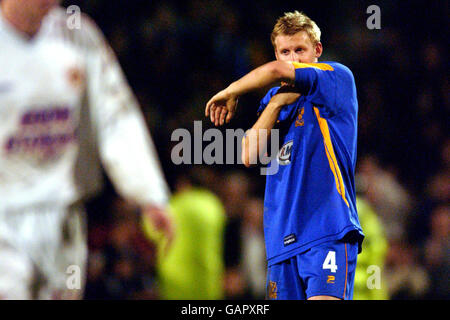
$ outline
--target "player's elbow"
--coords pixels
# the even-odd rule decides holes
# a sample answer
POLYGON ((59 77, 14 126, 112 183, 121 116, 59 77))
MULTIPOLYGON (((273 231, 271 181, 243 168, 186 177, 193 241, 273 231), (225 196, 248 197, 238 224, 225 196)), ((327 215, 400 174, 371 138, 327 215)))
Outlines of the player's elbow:
POLYGON ((268 70, 272 76, 276 81, 281 81, 290 82, 294 80, 295 80, 295 69, 292 63, 287 62, 283 61, 273 61, 267 64, 267 66, 268 70))

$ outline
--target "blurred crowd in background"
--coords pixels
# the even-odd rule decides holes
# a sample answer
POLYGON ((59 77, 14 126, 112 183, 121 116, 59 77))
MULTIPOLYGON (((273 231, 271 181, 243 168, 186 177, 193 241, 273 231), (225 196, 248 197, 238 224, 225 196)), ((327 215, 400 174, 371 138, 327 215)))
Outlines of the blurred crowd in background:
MULTIPOLYGON (((216 254, 218 269, 210 274, 218 286, 210 296, 201 295, 201 288, 192 287, 191 298, 227 299, 263 299, 265 295, 265 252, 262 225, 264 178, 257 169, 244 169, 242 165, 175 165, 171 160, 171 133, 178 128, 193 130, 195 120, 202 120, 203 131, 213 126, 204 116, 204 106, 211 96, 259 65, 275 59, 270 41, 270 34, 277 18, 287 11, 302 10, 321 27, 324 52, 321 61, 333 60, 343 63, 353 71, 358 91, 359 109, 357 184, 359 198, 374 215, 368 221, 365 246, 379 245, 374 255, 362 258, 361 266, 377 265, 381 268, 382 288, 368 290, 365 279, 355 283, 355 298, 408 299, 448 299, 450 295, 449 273, 450 263, 449 239, 450 221, 450 141, 448 130, 450 103, 447 53, 449 5, 447 1, 379 1, 375 3, 364 1, 282 1, 223 1, 219 0, 157 1, 140 0, 126 1, 86 1, 63 1, 64 6, 76 4, 97 22, 118 57, 131 86, 140 102, 174 197, 186 191, 186 184, 209 192, 218 200, 217 218, 223 213, 223 223, 218 224, 211 219, 201 223, 216 223, 217 231, 207 237, 217 237, 216 254), (366 7, 376 3, 381 8, 381 29, 368 30, 366 7), (371 296, 376 290, 381 290, 383 295, 371 296), (378 226, 372 235, 371 228, 378 226)), ((162 293, 160 275, 161 266, 157 264, 159 243, 150 241, 144 232, 135 208, 117 197, 108 183, 105 192, 88 204, 90 255, 86 299, 162 299, 173 297, 162 293)), ((256 121, 256 110, 265 91, 242 97, 236 118, 223 128, 248 128, 256 121)))

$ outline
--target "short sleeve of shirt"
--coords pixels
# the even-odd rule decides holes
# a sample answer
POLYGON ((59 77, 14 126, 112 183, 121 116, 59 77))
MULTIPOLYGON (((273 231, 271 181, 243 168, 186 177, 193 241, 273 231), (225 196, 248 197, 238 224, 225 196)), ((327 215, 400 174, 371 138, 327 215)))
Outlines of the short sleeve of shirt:
POLYGON ((334 64, 322 63, 309 63, 311 64, 293 62, 295 69, 295 85, 300 91, 304 95, 308 97, 307 99, 315 105, 331 115, 338 113, 336 103, 336 93, 337 79, 336 74, 339 72, 334 64))

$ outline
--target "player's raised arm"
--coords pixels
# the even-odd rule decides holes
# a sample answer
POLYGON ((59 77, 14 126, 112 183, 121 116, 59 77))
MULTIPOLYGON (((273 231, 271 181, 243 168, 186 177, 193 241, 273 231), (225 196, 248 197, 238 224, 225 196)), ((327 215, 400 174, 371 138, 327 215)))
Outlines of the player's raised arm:
POLYGON ((295 68, 292 63, 283 61, 272 61, 261 66, 255 69, 240 79, 234 82, 225 89, 221 91, 208 101, 205 111, 205 116, 210 118, 215 125, 223 125, 226 120, 227 124, 235 114, 239 96, 254 90, 266 87, 274 83, 279 82, 293 83, 295 79, 295 68))

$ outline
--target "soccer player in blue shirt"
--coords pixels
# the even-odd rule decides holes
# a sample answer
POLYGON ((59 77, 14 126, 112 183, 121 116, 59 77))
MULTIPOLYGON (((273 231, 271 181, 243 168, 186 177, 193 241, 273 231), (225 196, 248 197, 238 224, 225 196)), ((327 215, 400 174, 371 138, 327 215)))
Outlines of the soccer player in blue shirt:
POLYGON ((215 95, 206 105, 205 115, 216 125, 222 125, 234 116, 239 96, 251 91, 277 83, 282 85, 272 88, 262 100, 258 111, 262 112, 254 126, 247 132, 242 141, 242 161, 247 166, 255 163, 266 150, 257 146, 266 144, 272 130, 277 129, 282 146, 268 167, 278 166, 275 174, 267 175, 264 211, 264 228, 268 263, 267 286, 267 298, 272 299, 352 299, 356 260, 364 236, 357 216, 354 177, 356 161, 357 127, 357 116, 358 108, 355 83, 351 71, 343 65, 335 62, 317 63, 323 51, 318 26, 304 14, 296 11, 286 14, 277 21, 271 36, 277 60, 260 66, 215 95), (258 138, 257 143, 250 143, 250 136, 258 138), (261 134, 265 129, 267 134, 261 134))

